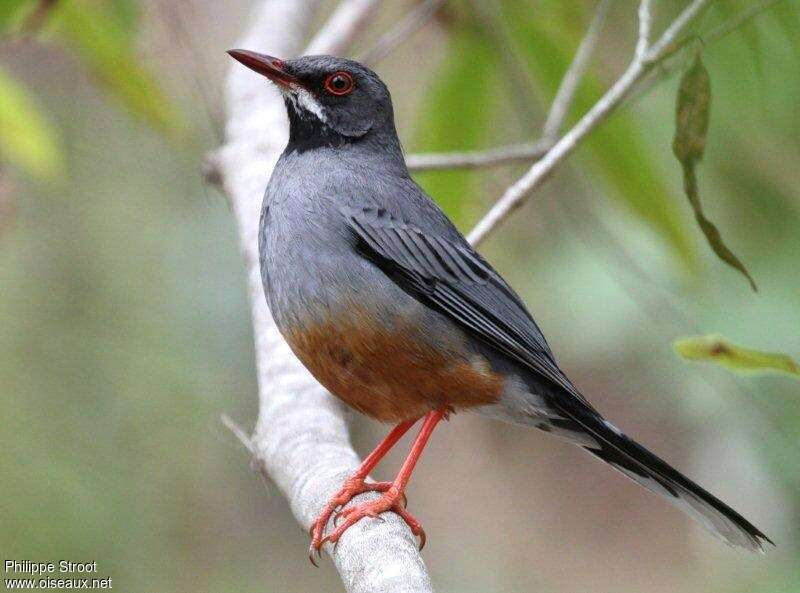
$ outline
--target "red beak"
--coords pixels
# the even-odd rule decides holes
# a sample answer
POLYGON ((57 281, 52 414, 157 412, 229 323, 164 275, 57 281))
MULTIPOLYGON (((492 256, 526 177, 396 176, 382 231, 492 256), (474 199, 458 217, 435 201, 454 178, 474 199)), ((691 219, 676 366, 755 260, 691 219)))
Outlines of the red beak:
POLYGON ((246 50, 234 49, 226 52, 232 57, 248 68, 266 77, 280 86, 287 88, 299 83, 298 79, 292 75, 286 72, 283 60, 267 55, 261 54, 246 50))

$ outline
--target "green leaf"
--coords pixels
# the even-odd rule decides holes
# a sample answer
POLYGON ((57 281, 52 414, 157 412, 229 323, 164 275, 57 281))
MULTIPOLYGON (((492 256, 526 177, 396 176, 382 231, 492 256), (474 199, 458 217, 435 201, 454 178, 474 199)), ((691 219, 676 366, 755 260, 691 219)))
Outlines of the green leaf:
POLYGON ((4 34, 16 30, 22 19, 22 14, 28 10, 21 10, 26 5, 33 5, 36 3, 32 0, 0 0, 0 34, 4 34))
POLYGON ((800 367, 792 358, 785 354, 753 350, 732 344, 719 335, 708 335, 682 338, 673 342, 673 348, 678 355, 685 359, 694 361, 714 363, 733 371, 753 373, 778 372, 787 373, 800 378, 800 367))
POLYGON ((0 157, 40 178, 55 178, 62 172, 63 162, 57 132, 38 108, 34 99, 23 86, 9 76, 4 70, 0 69, 0 157))
POLYGON ((771 17, 783 30, 786 37, 793 46, 796 52, 800 54, 800 39, 797 32, 800 31, 800 11, 796 5, 790 2, 779 2, 772 6, 768 13, 771 17))
POLYGON ((84 0, 65 0, 58 4, 51 20, 55 29, 108 91, 114 95, 131 112, 141 117, 157 129, 173 137, 180 137, 185 132, 185 125, 178 112, 164 94, 153 75, 138 60, 133 47, 133 38, 120 15, 109 10, 106 4, 84 0))
POLYGON ((744 275, 748 280, 753 290, 757 292, 757 287, 753 279, 741 261, 725 244, 718 229, 704 214, 699 195, 696 176, 696 165, 702 158, 704 153, 709 121, 711 97, 710 77, 701 60, 699 51, 692 65, 684 74, 679 85, 676 104, 676 132, 673 142, 673 151, 683 168, 684 190, 692 208, 697 222, 714 252, 720 259, 744 275))
MULTIPOLYGON (((426 108, 421 114, 416 137, 418 150, 431 151, 466 150, 480 148, 487 133, 489 117, 492 112, 496 71, 495 54, 474 27, 463 24, 454 24, 449 39, 449 49, 425 102, 426 108)), ((419 182, 454 221, 459 226, 466 224, 469 212, 469 205, 473 203, 475 171, 438 171, 418 175, 419 182)))

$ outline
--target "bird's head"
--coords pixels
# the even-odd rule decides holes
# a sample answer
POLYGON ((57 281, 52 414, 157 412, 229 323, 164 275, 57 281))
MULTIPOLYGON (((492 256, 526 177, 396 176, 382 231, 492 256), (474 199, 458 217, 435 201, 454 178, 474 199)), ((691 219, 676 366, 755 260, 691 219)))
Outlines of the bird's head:
POLYGON ((245 50, 229 50, 229 54, 244 65, 266 77, 275 84, 284 97, 290 121, 292 141, 312 145, 316 143, 337 144, 362 138, 370 133, 377 135, 395 135, 391 97, 385 85, 373 71, 355 61, 326 55, 300 57, 295 59, 285 60, 245 50))

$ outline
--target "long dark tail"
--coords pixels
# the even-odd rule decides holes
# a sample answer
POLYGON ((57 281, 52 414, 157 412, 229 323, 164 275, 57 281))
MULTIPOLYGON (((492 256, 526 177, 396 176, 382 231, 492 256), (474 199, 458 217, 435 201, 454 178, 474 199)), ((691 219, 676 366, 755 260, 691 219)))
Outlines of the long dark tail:
POLYGON ((556 405, 567 418, 555 421, 556 425, 561 424, 560 432, 566 436, 571 432, 585 449, 649 490, 666 498, 669 502, 695 519, 710 532, 730 545, 764 553, 764 542, 775 545, 768 537, 733 509, 676 470, 667 463, 622 433, 593 410, 570 398, 569 402, 559 401, 556 405))

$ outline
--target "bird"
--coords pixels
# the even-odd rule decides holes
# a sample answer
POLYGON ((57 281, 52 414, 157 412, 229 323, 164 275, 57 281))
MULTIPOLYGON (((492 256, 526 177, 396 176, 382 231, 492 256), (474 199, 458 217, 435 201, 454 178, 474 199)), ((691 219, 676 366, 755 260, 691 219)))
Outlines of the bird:
POLYGON ((282 59, 238 48, 228 54, 275 85, 285 104, 289 125, 288 142, 274 168, 265 190, 258 236, 261 274, 267 303, 279 331, 302 364, 330 392, 356 411, 394 427, 336 492, 310 527, 310 561, 326 542, 336 543, 355 522, 391 511, 399 515, 424 547, 426 537, 422 525, 406 508, 405 489, 434 428, 451 414, 467 409, 487 417, 543 431, 577 445, 697 520, 704 528, 731 546, 764 553, 765 543, 775 544, 747 519, 604 419, 561 369, 540 328, 519 295, 469 243, 441 209, 410 176, 396 129, 390 91, 376 73, 356 61, 324 54, 282 59), (422 425, 394 481, 369 482, 367 476, 383 457, 421 419, 422 425), (358 493, 375 492, 379 495, 359 504, 348 504, 358 493))

